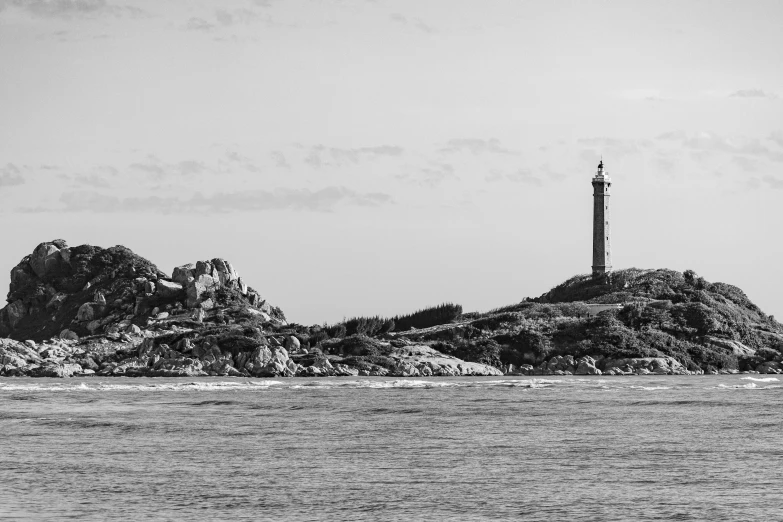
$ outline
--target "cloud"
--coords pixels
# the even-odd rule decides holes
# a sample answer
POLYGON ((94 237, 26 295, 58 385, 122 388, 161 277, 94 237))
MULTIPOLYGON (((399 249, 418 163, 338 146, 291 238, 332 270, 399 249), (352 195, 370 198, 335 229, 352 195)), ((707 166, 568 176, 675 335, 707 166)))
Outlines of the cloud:
POLYGON ((546 176, 554 181, 562 181, 566 179, 567 175, 559 171, 555 170, 548 164, 543 164, 540 168, 541 171, 546 174, 546 176))
POLYGON ((617 96, 623 99, 634 101, 666 101, 669 99, 661 94, 660 90, 649 88, 644 88, 640 89, 629 89, 616 92, 616 96, 617 96))
POLYGON ((288 163, 284 154, 280 151, 273 151, 270 155, 275 164, 279 168, 290 169, 290 165, 288 163))
POLYGON ((511 173, 505 174, 499 171, 495 170, 490 171, 490 174, 485 177, 485 181, 490 182, 496 182, 505 180, 517 183, 521 183, 536 186, 543 186, 543 181, 537 177, 528 169, 519 169, 516 171, 511 173))
POLYGON ((410 19, 399 13, 394 13, 389 16, 391 21, 397 24, 414 28, 420 31, 428 34, 432 34, 436 32, 434 28, 419 18, 412 18, 410 19))
POLYGON ((783 147, 783 132, 777 131, 779 132, 773 132, 768 138, 768 139, 776 144, 781 147, 783 147))
POLYGON ((398 174, 394 178, 401 180, 432 188, 440 184, 447 179, 452 178, 457 178, 454 174, 454 167, 446 163, 431 163, 430 166, 418 168, 415 174, 398 174))
POLYGON ((152 162, 144 163, 137 162, 129 165, 129 167, 133 170, 144 172, 153 177, 159 178, 165 175, 165 171, 162 166, 156 163, 152 162))
POLYGON ((671 158, 663 156, 659 156, 652 159, 653 166, 658 170, 663 172, 667 174, 670 174, 674 172, 676 165, 675 161, 671 158))
MULTIPOLYGON (((235 151, 226 151, 225 156, 230 162, 235 164, 239 164, 247 170, 251 172, 258 173, 262 172, 261 168, 254 164, 252 159, 248 157, 242 155, 235 151)), ((201 164, 202 170, 206 170, 203 164, 201 164)))
POLYGON ((686 140, 688 136, 686 132, 682 131, 670 131, 656 136, 655 140, 668 141, 681 141, 686 140))
POLYGON ((502 147, 498 139, 492 138, 487 140, 479 139, 453 139, 448 141, 445 147, 440 150, 443 152, 452 153, 464 151, 468 151, 476 155, 484 153, 507 154, 515 154, 511 150, 502 147))
POLYGON ((106 179, 106 178, 97 174, 80 174, 69 177, 75 186, 86 186, 96 188, 110 188, 110 183, 106 179))
POLYGON ((743 90, 736 91, 728 97, 741 98, 756 98, 777 99, 776 94, 768 93, 760 89, 745 89, 743 90))
POLYGON ((306 157, 304 161, 313 167, 318 168, 322 167, 322 162, 320 156, 320 151, 324 148, 321 146, 317 146, 312 148, 306 157))
POLYGON ((229 26, 240 23, 245 24, 252 22, 258 19, 260 17, 254 11, 247 9, 238 9, 230 10, 220 9, 215 12, 215 19, 221 24, 225 26, 229 26))
POLYGON ((757 162, 754 160, 744 156, 734 156, 731 161, 742 171, 747 172, 755 172, 759 171, 757 162))
POLYGON ((768 184, 771 188, 783 190, 783 180, 777 179, 769 175, 763 177, 763 181, 768 184))
POLYGON ((191 31, 209 31, 215 27, 215 25, 207 21, 202 18, 196 17, 192 17, 184 24, 183 29, 191 31))
POLYGON ((333 212, 337 207, 347 206, 375 207, 394 203, 393 198, 388 194, 376 192, 368 193, 359 193, 341 186, 330 186, 314 191, 307 189, 277 189, 273 191, 259 190, 236 192, 222 192, 207 196, 197 193, 188 199, 164 196, 154 196, 119 198, 92 191, 75 191, 63 193, 58 201, 63 205, 59 208, 50 206, 46 207, 23 208, 19 211, 32 213, 53 212, 75 212, 120 213, 146 211, 162 213, 214 212, 221 213, 244 211, 292 210, 320 212, 333 212))
POLYGON ((11 186, 24 184, 25 180, 22 175, 20 169, 10 162, 4 167, 0 167, 0 186, 11 186))
POLYGON ((188 177, 193 177, 209 170, 206 165, 202 162, 194 160, 186 160, 172 164, 168 164, 161 161, 156 157, 152 155, 148 157, 146 162, 136 162, 129 165, 130 169, 140 172, 145 173, 150 177, 154 179, 161 179, 166 176, 177 175, 188 177))
MULTIPOLYGON (((672 132, 659 135, 656 139, 664 141, 678 142, 682 147, 693 151, 726 153, 733 155, 739 154, 765 159, 776 162, 783 162, 783 152, 773 151, 758 138, 736 137, 730 138, 707 132, 702 132, 691 134, 680 132, 672 132)), ((768 139, 774 140, 775 134, 768 139)))
POLYGON ((187 176, 198 174, 202 173, 205 169, 205 165, 201 162, 193 160, 186 160, 178 163, 176 167, 180 174, 187 176))
POLYGON ((33 16, 44 18, 59 18, 68 19, 80 17, 88 17, 111 16, 122 17, 126 16, 133 17, 149 17, 148 13, 138 7, 130 5, 113 5, 104 0, 12 0, 5 4, 21 9, 33 16))
POLYGON ((311 148, 304 161, 310 165, 317 168, 324 166, 342 166, 348 164, 357 164, 363 160, 386 156, 391 157, 401 156, 405 150, 401 147, 385 145, 368 147, 352 148, 341 148, 333 147, 327 148, 322 145, 316 145, 311 148), (321 153, 328 154, 328 158, 322 158, 321 153))
POLYGON ((605 155, 611 157, 619 157, 639 153, 639 148, 637 144, 634 140, 619 139, 615 138, 600 137, 598 138, 585 138, 577 140, 578 144, 597 148, 605 155))

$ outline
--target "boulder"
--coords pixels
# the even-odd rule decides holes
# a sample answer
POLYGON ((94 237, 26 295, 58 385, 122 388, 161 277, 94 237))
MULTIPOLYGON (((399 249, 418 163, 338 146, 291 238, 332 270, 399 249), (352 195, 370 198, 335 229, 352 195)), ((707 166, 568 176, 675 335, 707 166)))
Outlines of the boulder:
POLYGON ((55 377, 62 378, 71 377, 75 374, 79 374, 83 371, 81 365, 74 363, 65 363, 51 362, 47 361, 32 371, 31 375, 35 377, 55 377))
POLYGON ((59 337, 60 339, 73 341, 77 341, 79 340, 79 336, 74 332, 68 329, 65 329, 60 332, 59 337))
POLYGON ((5 309, 10 327, 13 329, 28 313, 28 307, 22 300, 17 300, 7 305, 5 309))
POLYGON ((287 363, 289 360, 288 352, 282 347, 271 347, 262 345, 257 347, 251 354, 247 363, 245 363, 245 369, 254 376, 265 376, 292 375, 287 363))
POLYGON ((30 258, 30 266, 37 277, 44 278, 49 270, 56 268, 60 259, 59 253, 60 249, 52 243, 41 243, 34 250, 30 258))
POLYGON ((76 320, 80 322, 87 322, 92 321, 101 317, 107 306, 92 302, 87 303, 83 303, 78 310, 76 320))
POLYGON ((33 280, 33 275, 29 263, 26 265, 22 264, 22 265, 14 267, 11 272, 11 276, 10 291, 13 292, 26 286, 33 280))
POLYGON ((164 280, 160 279, 157 284, 157 292, 160 297, 164 299, 175 299, 180 297, 183 293, 183 285, 179 283, 164 280))
POLYGON ((589 356, 584 356, 577 361, 577 367, 574 373, 576 375, 600 375, 603 373, 595 365, 595 359, 589 356))
POLYGON ((400 361, 394 368, 391 373, 395 376, 406 377, 417 377, 422 375, 419 370, 415 365, 410 362, 404 361, 400 361))
POLYGON ((192 264, 187 264, 182 266, 174 268, 172 274, 172 280, 177 283, 184 287, 191 281, 195 279, 195 272, 192 264))
POLYGON ((211 262, 214 269, 213 273, 217 271, 217 278, 220 284, 224 286, 228 285, 232 282, 237 281, 238 275, 230 263, 220 258, 216 258, 211 262))
POLYGON ((186 291, 187 296, 186 301, 186 306, 189 308, 194 308, 198 305, 201 300, 201 296, 205 293, 207 289, 204 284, 196 281, 193 281, 188 284, 186 291))
POLYGON ((301 345, 299 339, 292 335, 285 338, 285 348, 290 352, 296 352, 300 350, 301 345))
POLYGON ((213 276, 213 273, 216 279, 218 277, 217 272, 210 261, 197 261, 195 269, 194 276, 197 280, 201 275, 213 276))

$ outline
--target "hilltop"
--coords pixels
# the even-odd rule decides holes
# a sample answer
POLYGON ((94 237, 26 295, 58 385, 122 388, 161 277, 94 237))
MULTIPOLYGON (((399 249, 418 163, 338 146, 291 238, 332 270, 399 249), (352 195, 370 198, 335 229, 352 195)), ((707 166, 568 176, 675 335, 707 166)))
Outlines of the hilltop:
POLYGON ((0 312, 0 375, 64 376, 78 374, 149 376, 220 375, 243 376, 324 376, 328 375, 407 376, 602 374, 681 374, 750 371, 782 373, 783 326, 754 305, 740 288, 723 283, 709 283, 691 271, 625 269, 602 276, 574 276, 541 296, 483 313, 464 313, 461 306, 449 303, 393 318, 360 317, 329 326, 289 324, 282 310, 268 303, 258 291, 247 285, 230 262, 218 258, 175 267, 170 276, 125 247, 68 246, 62 239, 40 244, 12 270, 8 304, 0 312))

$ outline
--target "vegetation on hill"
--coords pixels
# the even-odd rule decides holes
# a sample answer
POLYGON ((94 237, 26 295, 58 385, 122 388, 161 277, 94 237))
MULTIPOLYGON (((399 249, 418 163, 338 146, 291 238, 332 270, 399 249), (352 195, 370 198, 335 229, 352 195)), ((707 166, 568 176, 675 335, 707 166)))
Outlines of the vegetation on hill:
POLYGON ((755 369, 760 365, 780 360, 783 349, 783 326, 752 303, 741 289, 725 283, 710 283, 689 270, 682 273, 667 269, 649 270, 630 268, 597 278, 590 275, 575 276, 539 297, 483 313, 461 314, 461 306, 448 304, 393 319, 393 329, 389 320, 381 318, 357 318, 324 330, 321 336, 309 330, 310 338, 327 351, 336 345, 332 340, 358 335, 386 339, 401 339, 429 345, 438 350, 465 360, 489 364, 500 368, 509 365, 538 364, 556 355, 589 356, 606 360, 647 357, 672 357, 691 371, 744 370, 755 369), (616 308, 593 314, 593 304, 618 304, 616 308), (414 326, 414 331, 400 326, 414 326))

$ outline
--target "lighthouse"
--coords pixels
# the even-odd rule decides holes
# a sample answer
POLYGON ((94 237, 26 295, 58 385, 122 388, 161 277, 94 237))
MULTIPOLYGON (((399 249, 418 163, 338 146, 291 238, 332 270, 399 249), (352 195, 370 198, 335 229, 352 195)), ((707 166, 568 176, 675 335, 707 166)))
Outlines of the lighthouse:
POLYGON ((612 267, 611 260, 610 208, 611 180, 608 174, 604 170, 602 159, 592 180, 594 200, 593 227, 593 251, 592 272, 594 276, 601 275, 611 271, 612 267))

